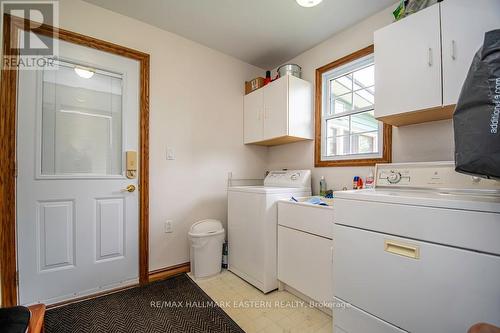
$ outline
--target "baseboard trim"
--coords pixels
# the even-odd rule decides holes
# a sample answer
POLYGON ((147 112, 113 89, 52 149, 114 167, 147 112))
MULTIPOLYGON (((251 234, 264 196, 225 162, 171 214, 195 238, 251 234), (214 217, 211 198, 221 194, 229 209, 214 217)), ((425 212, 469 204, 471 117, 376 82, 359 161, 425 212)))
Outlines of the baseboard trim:
POLYGON ((169 277, 181 274, 190 272, 190 262, 185 262, 187 263, 183 263, 164 268, 152 271, 149 272, 149 282, 152 282, 165 279, 169 277))

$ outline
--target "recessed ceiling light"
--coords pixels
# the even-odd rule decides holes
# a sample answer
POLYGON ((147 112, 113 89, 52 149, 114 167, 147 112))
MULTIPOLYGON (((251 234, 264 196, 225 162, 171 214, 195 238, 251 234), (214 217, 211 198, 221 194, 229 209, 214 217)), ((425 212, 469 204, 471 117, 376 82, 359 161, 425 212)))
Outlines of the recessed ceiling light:
POLYGON ((317 5, 323 1, 321 0, 296 0, 296 1, 300 6, 305 7, 313 7, 317 5))
POLYGON ((80 67, 75 67, 74 70, 77 75, 83 78, 89 79, 90 78, 94 75, 95 72, 93 70, 87 69, 80 67))

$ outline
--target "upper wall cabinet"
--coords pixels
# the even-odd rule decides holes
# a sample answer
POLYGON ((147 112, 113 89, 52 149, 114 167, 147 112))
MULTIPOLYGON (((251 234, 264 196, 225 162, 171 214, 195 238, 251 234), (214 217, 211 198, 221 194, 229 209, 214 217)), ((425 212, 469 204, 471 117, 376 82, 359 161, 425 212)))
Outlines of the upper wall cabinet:
POLYGON ((500 0, 483 0, 479 1, 461 0, 447 0, 441 3, 442 54, 443 64, 443 102, 444 105, 456 104, 464 81, 474 56, 478 49, 482 46, 485 32, 500 28, 500 0))
POLYGON ((257 144, 270 146, 303 140, 312 139, 313 135, 312 90, 311 84, 306 81, 290 75, 287 75, 276 80, 244 97, 244 144, 257 144))
POLYGON ((442 104, 441 87, 441 76, 439 6, 432 6, 400 21, 375 32, 374 40, 375 48, 375 116, 385 122, 388 116, 410 111, 432 108, 442 104))
POLYGON ((445 0, 375 32, 375 116, 386 123, 398 126, 451 118, 456 103, 463 83, 475 53, 481 47, 485 32, 500 28, 500 0, 471 1, 467 0, 445 0))

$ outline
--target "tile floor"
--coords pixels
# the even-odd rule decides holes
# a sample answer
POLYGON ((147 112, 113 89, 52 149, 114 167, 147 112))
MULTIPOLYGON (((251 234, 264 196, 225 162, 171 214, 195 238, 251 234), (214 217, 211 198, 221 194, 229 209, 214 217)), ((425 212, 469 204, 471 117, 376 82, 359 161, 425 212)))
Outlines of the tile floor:
POLYGON ((212 299, 217 302, 232 319, 247 333, 310 333, 314 332, 323 333, 332 333, 332 317, 317 309, 309 306, 308 302, 303 301, 287 291, 276 291, 265 294, 227 270, 225 270, 220 274, 212 278, 200 279, 195 279, 191 277, 212 299))

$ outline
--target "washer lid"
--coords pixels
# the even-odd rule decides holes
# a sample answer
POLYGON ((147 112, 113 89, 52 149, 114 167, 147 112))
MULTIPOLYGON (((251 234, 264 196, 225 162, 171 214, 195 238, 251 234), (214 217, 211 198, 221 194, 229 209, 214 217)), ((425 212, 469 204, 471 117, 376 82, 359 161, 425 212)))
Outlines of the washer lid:
POLYGON ((241 192, 245 192, 265 194, 291 193, 300 193, 304 196, 305 195, 310 195, 311 189, 306 187, 302 188, 290 187, 281 187, 259 186, 235 186, 233 187, 229 187, 227 191, 241 192))

